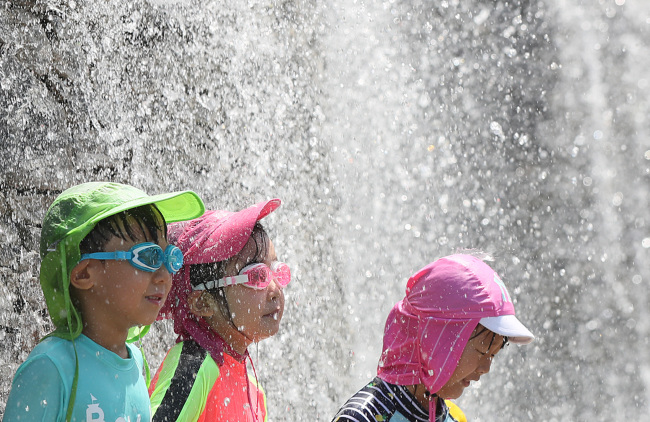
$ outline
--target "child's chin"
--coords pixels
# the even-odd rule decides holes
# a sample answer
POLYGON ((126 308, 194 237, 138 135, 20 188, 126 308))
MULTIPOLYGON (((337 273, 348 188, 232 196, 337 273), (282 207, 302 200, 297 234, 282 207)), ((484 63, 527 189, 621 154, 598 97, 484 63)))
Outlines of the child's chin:
POLYGON ((147 318, 143 318, 139 325, 143 326, 146 325, 150 325, 152 324, 156 321, 158 314, 154 315, 156 316, 152 316, 147 318))
POLYGON ((259 334, 255 336, 255 341, 258 342, 269 338, 277 334, 279 330, 279 323, 278 326, 264 331, 264 332, 259 334))

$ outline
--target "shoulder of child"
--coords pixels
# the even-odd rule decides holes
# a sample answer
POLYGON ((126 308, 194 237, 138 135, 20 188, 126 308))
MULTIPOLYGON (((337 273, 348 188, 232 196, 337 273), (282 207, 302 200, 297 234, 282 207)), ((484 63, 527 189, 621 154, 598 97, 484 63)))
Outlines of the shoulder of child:
POLYGON ((445 400, 445 403, 449 409, 449 414, 453 417, 455 421, 460 422, 468 422, 464 413, 456 404, 449 400, 445 400))
MULTIPOLYGON (((66 382, 65 367, 70 366, 74 372, 74 355, 71 359, 58 360, 47 354, 35 349, 24 363, 17 370, 12 382, 12 387, 8 398, 4 416, 5 420, 59 420, 64 417, 67 406, 67 400, 70 395, 71 379, 66 382)), ((61 349, 59 346, 54 349, 61 349)))
POLYGON ((57 369, 60 374, 68 373, 75 370, 75 353, 72 341, 52 336, 44 339, 34 348, 23 365, 27 365, 30 361, 41 360, 47 360, 57 369))
POLYGON ((210 393, 220 375, 219 367, 207 351, 192 341, 186 341, 177 344, 170 349, 152 382, 150 389, 152 416, 152 421, 171 420, 197 421, 203 413, 207 403, 210 399, 210 393))

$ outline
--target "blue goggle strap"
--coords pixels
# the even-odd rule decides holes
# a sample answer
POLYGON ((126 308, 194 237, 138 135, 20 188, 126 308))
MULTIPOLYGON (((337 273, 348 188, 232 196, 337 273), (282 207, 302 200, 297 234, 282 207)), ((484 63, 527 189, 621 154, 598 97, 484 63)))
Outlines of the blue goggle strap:
POLYGON ((114 252, 99 252, 86 254, 82 254, 80 260, 92 259, 105 260, 132 260, 133 254, 129 251, 118 251, 114 252))

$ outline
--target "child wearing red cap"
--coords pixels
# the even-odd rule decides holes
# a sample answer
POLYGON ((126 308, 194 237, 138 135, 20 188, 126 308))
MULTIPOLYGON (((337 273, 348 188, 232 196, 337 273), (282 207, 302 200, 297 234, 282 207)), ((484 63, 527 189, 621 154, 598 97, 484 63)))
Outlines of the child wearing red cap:
POLYGON ((334 421, 358 421, 362 420, 401 421, 459 422, 466 420, 460 409, 444 399, 457 399, 468 386, 490 370, 492 359, 509 342, 521 344, 528 344, 535 338, 516 317, 510 295, 497 273, 475 255, 458 254, 442 258, 426 266, 410 278, 407 284, 405 297, 394 306, 387 319, 377 377, 347 401, 335 417, 334 421))
POLYGON ((274 198, 238 212, 208 211, 200 218, 181 224, 169 225, 169 240, 183 251, 185 264, 174 277, 171 292, 161 313, 162 317, 174 317, 174 331, 178 334, 177 343, 167 354, 150 387, 153 421, 217 421, 262 422, 266 420, 266 397, 254 378, 249 377, 246 367, 247 349, 249 345, 274 335, 278 332, 284 308, 283 287, 290 282, 290 272, 287 265, 278 261, 274 246, 259 221, 280 206, 280 200, 274 198))

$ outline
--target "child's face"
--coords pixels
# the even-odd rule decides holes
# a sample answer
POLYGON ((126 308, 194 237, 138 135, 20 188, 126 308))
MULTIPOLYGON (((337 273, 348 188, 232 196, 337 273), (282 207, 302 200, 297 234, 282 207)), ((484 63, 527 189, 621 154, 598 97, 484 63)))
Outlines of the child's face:
POLYGON ((484 329, 484 332, 469 340, 462 354, 459 362, 454 372, 449 380, 437 393, 440 397, 447 399, 455 399, 461 396, 465 388, 469 386, 471 381, 478 381, 481 376, 489 372, 493 358, 503 347, 504 337, 484 328, 479 325, 472 335, 473 337, 479 330, 484 329))
MULTIPOLYGON (((91 260, 95 270, 93 274, 93 286, 88 291, 85 307, 84 322, 90 317, 100 323, 110 326, 118 332, 139 325, 146 325, 154 322, 171 288, 171 276, 164 265, 154 272, 138 270, 126 260, 91 260)), ((137 240, 124 240, 114 235, 103 249, 107 252, 120 251, 128 251, 132 246, 147 241, 143 232, 139 234, 137 240)), ((159 244, 164 250, 168 245, 163 232, 158 234, 159 244)))
MULTIPOLYGON (((272 336, 278 332, 284 309, 284 296, 283 291, 274 279, 264 290, 258 290, 242 285, 229 286, 225 288, 225 294, 234 324, 245 336, 256 342, 272 336)), ((239 255, 232 259, 226 268, 226 276, 236 276, 242 268, 251 263, 255 262, 256 248, 255 240, 251 237, 239 255)), ((273 244, 269 238, 265 253, 260 262, 270 266, 273 261, 277 260, 277 255, 273 244)))

